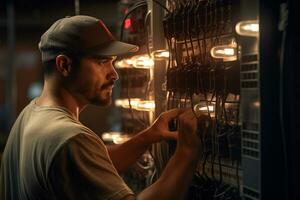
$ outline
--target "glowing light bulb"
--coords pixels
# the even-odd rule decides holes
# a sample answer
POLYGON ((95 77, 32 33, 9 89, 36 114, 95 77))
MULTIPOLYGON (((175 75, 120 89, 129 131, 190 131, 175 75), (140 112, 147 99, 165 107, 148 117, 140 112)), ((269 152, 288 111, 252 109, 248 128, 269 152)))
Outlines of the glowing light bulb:
POLYGON ((219 59, 223 59, 224 62, 229 61, 233 61, 237 60, 237 51, 236 44, 234 41, 232 44, 226 45, 222 45, 213 47, 210 52, 212 57, 215 58, 219 59))
MULTIPOLYGON (((128 99, 116 99, 115 101, 115 105, 119 107, 125 108, 127 108, 125 109, 130 108, 129 101, 128 99)), ((141 101, 139 98, 131 98, 130 101, 131 106, 133 109, 137 108, 138 103, 141 101)))
POLYGON ((205 106, 197 108, 201 111, 205 111, 209 110, 211 112, 215 111, 214 110, 214 106, 205 106))
POLYGON ((122 134, 119 132, 106 132, 104 133, 103 133, 101 137, 103 141, 108 142, 112 142, 113 140, 113 138, 117 137, 122 134))
POLYGON ((240 35, 245 36, 257 37, 259 34, 259 24, 258 20, 249 20, 247 21, 242 21, 236 24, 235 28, 237 33, 240 35))
MULTIPOLYGON (((131 108, 140 111, 154 111, 155 107, 155 102, 150 100, 142 100, 138 98, 132 98, 134 99, 130 99, 131 108)), ((130 108, 129 102, 128 99, 118 99, 116 100, 115 101, 115 105, 119 107, 126 108, 126 109, 130 108)))
POLYGON ((138 55, 134 56, 131 58, 132 62, 132 66, 135 68, 149 69, 153 67, 154 66, 154 62, 152 58, 145 54, 143 55, 138 55))
POLYGON ((168 50, 157 50, 152 52, 152 57, 156 60, 165 60, 169 58, 170 54, 168 50))
POLYGON ((127 141, 131 138, 129 135, 120 135, 118 136, 113 138, 113 143, 116 144, 121 144, 127 141))
POLYGON ((150 101, 144 100, 145 101, 140 101, 137 106, 137 110, 148 111, 154 111, 155 107, 155 105, 154 101, 150 101))
POLYGON ((132 68, 133 66, 133 61, 130 59, 124 59, 116 61, 115 60, 114 66, 117 68, 132 68))
POLYGON ((207 116, 208 112, 210 116, 213 117, 215 116, 215 109, 214 105, 206 105, 202 103, 197 103, 199 104, 194 105, 194 108, 193 109, 195 113, 198 117, 202 114, 206 114, 207 116))
POLYGON ((119 60, 114 63, 115 67, 118 68, 133 68, 148 69, 152 68, 154 66, 154 62, 152 58, 145 54, 141 55, 137 55, 130 58, 119 60))
POLYGON ((131 138, 131 136, 127 134, 124 134, 120 132, 107 132, 103 133, 101 137, 103 141, 108 142, 113 142, 115 144, 120 144, 125 142, 131 138))
POLYGON ((260 101, 256 101, 253 103, 254 107, 258 107, 256 108, 260 107, 260 101))

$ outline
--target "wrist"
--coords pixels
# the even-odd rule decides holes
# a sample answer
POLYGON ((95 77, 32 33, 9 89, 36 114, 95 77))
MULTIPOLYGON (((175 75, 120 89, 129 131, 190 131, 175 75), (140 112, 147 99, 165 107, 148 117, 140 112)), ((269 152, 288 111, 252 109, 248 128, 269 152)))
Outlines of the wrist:
POLYGON ((184 147, 178 145, 177 149, 176 147, 176 152, 174 153, 177 153, 183 157, 193 157, 198 158, 201 154, 201 150, 200 148, 196 148, 184 147))
POLYGON ((161 133, 156 129, 152 127, 149 127, 143 131, 142 132, 143 136, 147 142, 151 145, 151 144, 159 142, 163 140, 164 139, 161 133))
POLYGON ((146 146, 150 146, 153 142, 154 144, 153 139, 153 137, 151 133, 151 130, 148 128, 142 131, 138 134, 140 138, 141 141, 140 142, 146 146))

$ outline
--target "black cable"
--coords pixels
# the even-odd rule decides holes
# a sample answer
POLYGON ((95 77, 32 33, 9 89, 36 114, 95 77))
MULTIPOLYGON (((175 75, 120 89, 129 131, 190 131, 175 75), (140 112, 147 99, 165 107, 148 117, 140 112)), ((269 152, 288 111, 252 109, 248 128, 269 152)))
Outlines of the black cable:
POLYGON ((158 1, 157 0, 153 0, 153 2, 157 3, 157 4, 169 13, 171 13, 169 9, 168 9, 162 4, 158 1))
MULTIPOLYGON (((186 34, 187 27, 184 26, 187 26, 188 22, 186 21, 189 19, 185 19, 185 16, 183 18, 183 26, 184 32, 183 30, 184 34, 184 39, 185 49, 187 54, 188 62, 191 62, 191 58, 189 54, 189 51, 187 43, 187 32, 186 34)), ((182 14, 185 15, 185 10, 187 8, 184 8, 184 10, 182 14)))
MULTIPOLYGON (((219 172, 219 182, 222 183, 223 179, 223 174, 222 169, 221 158, 220 154, 218 154, 218 158, 219 172)), ((220 149, 220 147, 218 148, 220 149)), ((218 151, 220 152, 220 150, 218 151)))
POLYGON ((240 186, 239 173, 239 161, 236 161, 236 174, 237 186, 239 193, 240 191, 240 186))
POLYGON ((279 82, 280 86, 279 93, 279 102, 280 124, 282 141, 282 145, 284 160, 285 175, 284 178, 286 183, 285 186, 285 190, 286 199, 289 199, 289 191, 288 193, 289 185, 289 178, 288 159, 287 146, 287 142, 286 135, 287 133, 285 129, 284 114, 284 93, 283 95, 284 87, 284 68, 285 58, 286 38, 287 32, 286 27, 288 22, 288 18, 287 13, 288 15, 287 3, 283 3, 285 4, 281 4, 281 17, 284 19, 281 19, 282 26, 280 27, 283 32, 282 35, 281 45, 280 54, 280 78, 279 82))
MULTIPOLYGON (((202 167, 202 172, 205 177, 208 177, 205 171, 205 167, 208 155, 209 155, 209 152, 204 152, 204 157, 202 167)), ((206 142, 205 140, 204 142, 206 142)), ((205 144, 204 145, 205 147, 205 144)))
MULTIPOLYGON (((195 58, 195 54, 193 42, 192 36, 192 32, 191 30, 192 28, 190 27, 190 23, 187 23, 187 27, 190 41, 192 52, 192 58, 195 58)), ((191 22, 189 21, 191 21, 190 18, 190 14, 191 10, 194 10, 192 9, 188 9, 187 14, 187 21, 191 22)))
POLYGON ((127 79, 127 84, 126 91, 129 105, 131 117, 131 120, 134 121, 134 116, 132 107, 131 102, 130 96, 129 93, 129 82, 130 84, 128 72, 126 69, 125 71, 127 79))

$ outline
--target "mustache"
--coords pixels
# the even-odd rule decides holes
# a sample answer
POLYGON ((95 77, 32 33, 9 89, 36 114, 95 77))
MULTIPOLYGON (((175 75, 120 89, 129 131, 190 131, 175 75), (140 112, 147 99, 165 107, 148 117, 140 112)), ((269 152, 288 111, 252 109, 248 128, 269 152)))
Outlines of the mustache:
POLYGON ((101 86, 101 89, 104 89, 110 87, 114 85, 114 81, 109 81, 111 82, 106 83, 101 86))

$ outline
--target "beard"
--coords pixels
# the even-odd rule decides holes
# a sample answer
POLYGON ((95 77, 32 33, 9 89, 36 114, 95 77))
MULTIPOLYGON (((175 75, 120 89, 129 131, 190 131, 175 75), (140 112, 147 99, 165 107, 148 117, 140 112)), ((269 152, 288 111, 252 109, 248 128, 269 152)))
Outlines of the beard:
POLYGON ((100 106, 107 106, 111 104, 112 100, 112 92, 110 88, 112 87, 114 83, 112 82, 108 82, 110 83, 104 84, 100 87, 100 91, 99 95, 96 96, 90 99, 89 98, 89 103, 93 105, 100 106))
POLYGON ((100 97, 98 96, 91 99, 89 99, 89 104, 91 104, 97 106, 109 106, 111 104, 112 100, 112 98, 110 94, 106 94, 108 95, 105 95, 105 97, 100 97))

